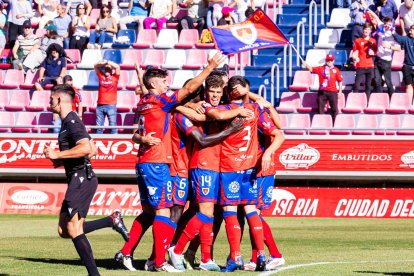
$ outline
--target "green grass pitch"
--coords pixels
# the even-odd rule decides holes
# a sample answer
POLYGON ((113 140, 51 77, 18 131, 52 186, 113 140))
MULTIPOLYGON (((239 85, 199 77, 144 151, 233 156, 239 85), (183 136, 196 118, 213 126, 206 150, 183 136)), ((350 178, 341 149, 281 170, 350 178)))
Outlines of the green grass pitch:
MULTIPOLYGON (((328 219, 306 218, 266 218, 273 230, 277 243, 287 262, 276 275, 414 275, 414 220, 370 219, 328 219)), ((0 275, 86 275, 86 271, 79 259, 71 241, 60 239, 57 234, 57 216, 0 215, 0 275)), ((113 260, 114 253, 123 246, 123 239, 111 229, 104 229, 88 235, 93 248, 98 267, 102 275, 149 275, 153 273, 143 271, 131 272, 122 269, 113 260)), ((142 270, 146 258, 149 256, 152 242, 151 231, 148 231, 135 252, 135 266, 142 270)), ((223 225, 215 247, 215 258, 219 265, 224 265, 228 252, 228 246, 223 225)), ((245 261, 250 259, 250 243, 246 234, 242 243, 242 254, 245 261)), ((214 275, 219 273, 191 271, 187 275, 200 275, 206 273, 214 275)), ((246 275, 258 275, 258 272, 234 272, 246 275)), ((130 228, 133 218, 126 218, 126 224, 130 228)))

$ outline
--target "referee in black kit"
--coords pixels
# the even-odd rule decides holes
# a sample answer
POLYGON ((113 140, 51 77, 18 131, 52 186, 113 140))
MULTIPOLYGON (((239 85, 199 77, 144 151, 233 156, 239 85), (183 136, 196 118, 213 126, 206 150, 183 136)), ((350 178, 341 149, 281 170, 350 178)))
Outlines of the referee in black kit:
POLYGON ((99 275, 93 255, 91 246, 85 234, 101 228, 111 227, 122 235, 126 242, 129 238, 129 233, 123 222, 120 212, 116 211, 110 216, 93 221, 85 222, 89 207, 97 188, 98 182, 97 178, 92 169, 89 159, 96 154, 96 148, 83 123, 75 112, 72 111, 72 104, 75 94, 75 92, 71 86, 63 84, 64 85, 57 85, 52 88, 50 99, 50 105, 52 112, 58 114, 62 120, 62 124, 58 138, 60 152, 55 151, 53 148, 47 147, 44 151, 44 155, 51 160, 55 168, 63 165, 65 170, 68 181, 68 186, 61 209, 58 228, 59 235, 63 238, 71 238, 76 249, 87 269, 89 275, 99 275))

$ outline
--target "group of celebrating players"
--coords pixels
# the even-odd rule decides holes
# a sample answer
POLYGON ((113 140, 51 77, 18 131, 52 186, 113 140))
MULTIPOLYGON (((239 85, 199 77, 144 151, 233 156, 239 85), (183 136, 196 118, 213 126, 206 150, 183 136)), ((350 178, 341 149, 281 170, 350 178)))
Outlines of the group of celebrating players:
POLYGON ((126 269, 135 270, 132 261, 132 255, 140 240, 148 228, 152 225, 153 241, 153 250, 145 265, 145 270, 154 271, 180 272, 189 269, 193 269, 195 253, 200 245, 201 255, 199 270, 220 271, 220 268, 213 260, 212 245, 224 219, 230 251, 225 268, 221 271, 230 272, 238 269, 253 270, 272 270, 285 263, 274 241, 270 228, 260 215, 260 210, 269 207, 273 190, 275 170, 274 161, 274 152, 283 144, 284 138, 279 130, 280 126, 279 118, 273 106, 258 96, 249 92, 249 81, 245 78, 237 75, 229 79, 225 73, 214 69, 222 62, 224 57, 220 52, 210 59, 206 68, 197 76, 189 81, 180 89, 174 92, 170 91, 165 70, 152 68, 147 70, 143 77, 143 94, 137 106, 136 121, 138 129, 133 137, 133 141, 140 144, 136 167, 136 173, 143 211, 133 222, 129 239, 115 257, 126 269), (245 265, 240 252, 240 246, 245 216, 248 221, 252 246, 252 260, 245 265), (264 244, 269 248, 270 256, 266 260, 264 244), (167 252, 170 258, 170 264, 164 259, 167 252), (188 200, 189 206, 183 215, 184 207, 188 200), (183 249, 191 242, 185 254, 183 249))
POLYGON ((229 79, 223 71, 215 70, 225 57, 219 52, 211 58, 203 71, 177 91, 169 91, 166 70, 151 68, 146 71, 141 82, 143 93, 137 106, 136 121, 137 129, 132 140, 140 145, 137 158, 136 174, 143 212, 134 220, 129 234, 119 211, 107 217, 91 221, 85 221, 91 201, 97 189, 98 181, 89 160, 97 153, 94 143, 81 120, 72 109, 75 92, 70 85, 57 85, 52 88, 49 108, 63 120, 58 139, 59 152, 52 147, 45 147, 44 153, 46 158, 50 159, 55 167, 63 166, 69 183, 61 208, 58 231, 61 238, 70 238, 90 275, 99 275, 90 243, 85 234, 104 228, 111 227, 122 235, 126 242, 114 258, 129 270, 135 270, 132 260, 133 253, 145 232, 152 226, 153 240, 152 254, 145 263, 145 270, 152 271, 181 272, 193 268, 196 251, 200 246, 201 254, 199 269, 209 271, 221 271, 213 258, 213 244, 224 219, 230 250, 223 272, 231 272, 239 269, 252 270, 272 270, 286 263, 274 241, 270 227, 260 215, 260 210, 268 208, 271 202, 275 175, 275 152, 284 141, 277 113, 273 106, 257 95, 249 92, 249 81, 238 75, 229 79), (241 256, 240 245, 245 219, 247 217, 252 248, 252 259, 245 265, 241 256), (270 255, 266 260, 264 244, 269 248, 270 255), (165 259, 168 250, 171 265, 165 259), (185 247, 190 242, 188 248, 184 254, 185 247), (189 207, 183 212, 186 203, 189 207))

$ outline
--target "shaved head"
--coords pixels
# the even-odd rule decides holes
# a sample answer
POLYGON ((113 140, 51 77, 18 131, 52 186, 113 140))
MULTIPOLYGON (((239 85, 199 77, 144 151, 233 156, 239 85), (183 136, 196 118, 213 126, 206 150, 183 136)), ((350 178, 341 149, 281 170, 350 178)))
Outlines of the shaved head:
POLYGON ((63 102, 68 102, 72 103, 74 99, 75 95, 75 92, 72 86, 67 84, 59 84, 61 85, 56 85, 52 88, 51 93, 57 95, 61 98, 63 102))

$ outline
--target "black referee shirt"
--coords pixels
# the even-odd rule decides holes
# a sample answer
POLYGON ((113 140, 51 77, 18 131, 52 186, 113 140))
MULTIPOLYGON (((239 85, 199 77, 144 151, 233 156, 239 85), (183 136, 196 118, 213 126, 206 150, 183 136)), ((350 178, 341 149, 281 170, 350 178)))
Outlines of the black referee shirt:
MULTIPOLYGON (((62 122, 62 124, 58 138, 58 140, 60 151, 68 150, 74 148, 77 142, 85 138, 89 140, 91 139, 90 135, 88 134, 84 125, 76 113, 72 111, 73 112, 68 113, 62 122)), ((79 158, 62 159, 64 166, 67 177, 68 176, 78 170, 83 168, 87 158, 83 157, 79 158)))

